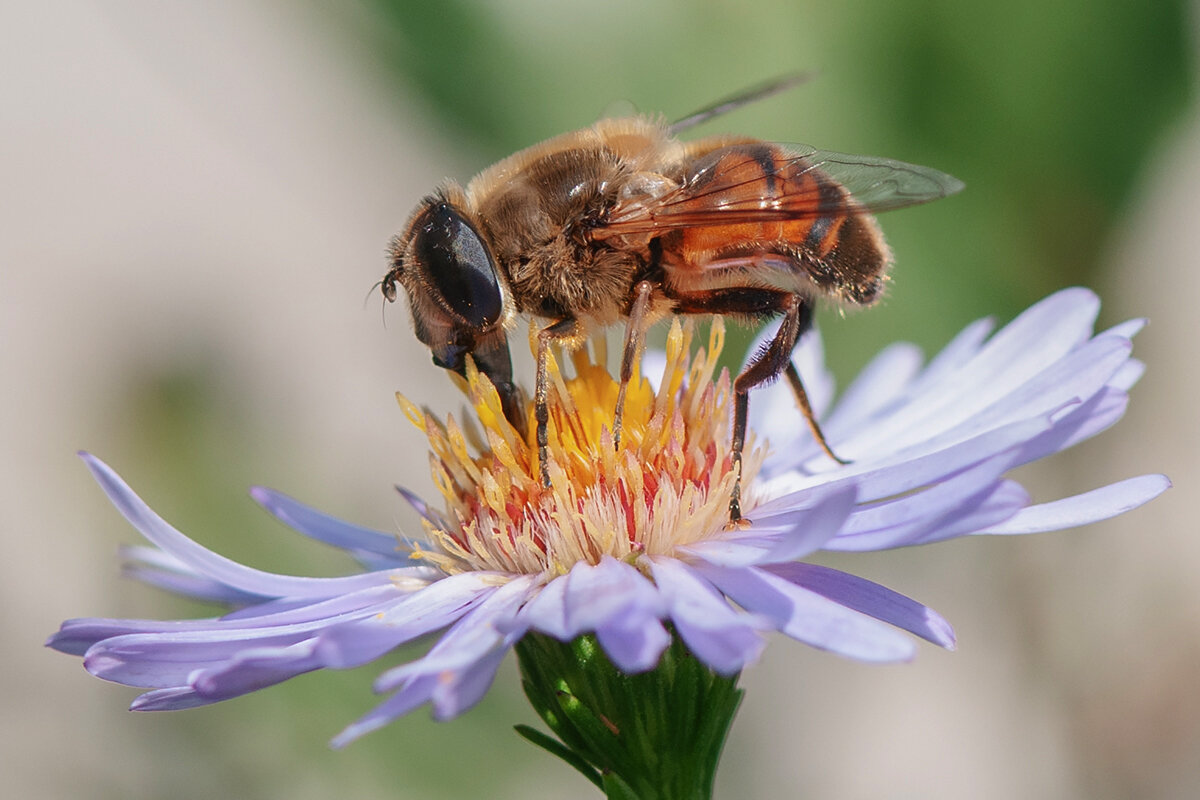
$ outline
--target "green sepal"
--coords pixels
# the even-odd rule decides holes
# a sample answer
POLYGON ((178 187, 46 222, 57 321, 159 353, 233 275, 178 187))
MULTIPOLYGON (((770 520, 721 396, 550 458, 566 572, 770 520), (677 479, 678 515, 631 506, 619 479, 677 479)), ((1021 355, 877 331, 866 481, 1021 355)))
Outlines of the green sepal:
POLYGON ((604 790, 607 800, 643 800, 621 778, 614 773, 609 773, 604 776, 602 789, 604 790))
POLYGON ((576 754, 557 740, 529 726, 520 724, 514 726, 514 730, 525 739, 535 745, 560 758, 578 771, 598 788, 604 791, 605 787, 604 780, 596 770, 585 760, 576 754))
POLYGON ((737 676, 719 676, 695 658, 675 635, 654 670, 636 675, 623 674, 612 664, 592 634, 565 643, 541 634, 528 634, 516 645, 525 693, 542 719, 561 742, 561 751, 519 729, 522 735, 573 765, 595 783, 597 772, 607 797, 628 800, 709 800, 718 760, 743 692, 736 688, 737 676))

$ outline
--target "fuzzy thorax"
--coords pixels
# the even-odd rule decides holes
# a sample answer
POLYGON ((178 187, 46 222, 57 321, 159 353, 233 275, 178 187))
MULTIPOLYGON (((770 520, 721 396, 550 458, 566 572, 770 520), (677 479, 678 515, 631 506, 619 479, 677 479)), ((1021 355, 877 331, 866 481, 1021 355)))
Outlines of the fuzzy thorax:
MULTIPOLYGON (((468 366, 465 390, 472 409, 464 425, 448 414, 444 421, 399 397, 407 416, 429 437, 433 478, 447 505, 443 523, 425 522, 436 548, 412 554, 448 573, 486 571, 553 576, 564 574, 578 561, 596 565, 604 555, 634 563, 639 555, 673 555, 675 547, 699 541, 725 529, 733 480, 730 453, 732 391, 728 371, 716 369, 724 338, 724 324, 715 319, 707 346, 690 355, 693 325, 673 323, 667 340, 666 367, 659 392, 636 369, 626 397, 620 449, 615 449, 611 430, 619 386, 605 365, 605 349, 600 339, 572 353, 573 377, 565 377, 553 355, 550 360, 549 425, 549 488, 542 487, 533 434, 533 404, 528 404, 530 438, 524 440, 506 420, 497 394, 487 377, 468 366)), ((750 440, 745 451, 743 485, 749 488, 766 452, 750 440)), ((751 490, 746 507, 754 505, 751 490)))

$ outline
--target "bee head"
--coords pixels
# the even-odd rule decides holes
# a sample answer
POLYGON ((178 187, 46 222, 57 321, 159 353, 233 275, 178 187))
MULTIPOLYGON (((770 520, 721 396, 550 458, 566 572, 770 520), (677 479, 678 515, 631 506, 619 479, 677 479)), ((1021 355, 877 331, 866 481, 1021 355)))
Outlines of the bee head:
POLYGON ((409 299, 416 337, 430 348, 435 365, 465 375, 466 355, 472 355, 479 370, 490 378, 509 408, 515 409, 509 420, 515 423, 516 393, 511 374, 511 361, 504 326, 505 306, 498 266, 485 238, 462 205, 443 195, 426 198, 413 214, 403 234, 393 240, 390 251, 391 267, 382 282, 383 297, 392 302, 397 295, 396 284, 403 286, 409 299))

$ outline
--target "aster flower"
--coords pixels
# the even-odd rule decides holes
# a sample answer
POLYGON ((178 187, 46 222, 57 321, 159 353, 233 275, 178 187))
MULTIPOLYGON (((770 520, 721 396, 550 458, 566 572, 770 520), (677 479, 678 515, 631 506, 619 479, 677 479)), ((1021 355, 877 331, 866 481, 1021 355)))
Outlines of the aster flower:
POLYGON ((988 320, 970 325, 927 365, 913 345, 893 345, 872 361, 836 403, 814 331, 795 354, 828 439, 848 465, 835 464, 812 440, 785 386, 754 393, 745 461, 743 507, 750 524, 729 527, 731 391, 728 375, 716 367, 724 332, 717 320, 706 346, 691 354, 692 328, 674 324, 661 363, 661 385, 638 379, 628 389, 621 449, 614 449, 610 429, 617 389, 599 346, 573 353, 571 375, 552 364, 550 489, 541 487, 535 449, 508 424, 488 379, 469 370, 465 387, 471 408, 467 419, 442 418, 400 400, 408 416, 428 437, 441 512, 404 492, 424 518, 424 536, 401 538, 334 519, 278 493, 256 487, 251 494, 265 509, 299 532, 343 549, 363 564, 362 573, 336 578, 291 577, 248 568, 209 551, 162 520, 105 464, 85 453, 84 460, 116 508, 154 545, 123 551, 129 574, 175 592, 236 607, 222 617, 181 621, 91 618, 67 621, 47 644, 83 658, 88 671, 100 678, 149 690, 133 701, 133 710, 177 710, 226 700, 313 670, 359 666, 427 633, 442 632, 426 655, 380 674, 374 688, 388 698, 333 739, 339 747, 428 702, 436 719, 451 719, 481 700, 508 650, 519 644, 527 693, 574 753, 584 748, 563 730, 562 686, 545 694, 555 643, 568 643, 577 664, 602 659, 622 678, 671 667, 678 683, 685 662, 701 666, 728 717, 697 734, 720 743, 738 699, 731 680, 758 657, 771 630, 844 657, 873 662, 903 661, 915 655, 915 637, 952 649, 953 629, 936 611, 871 581, 800 560, 818 550, 865 551, 928 543, 969 535, 1030 533, 1066 528, 1114 516, 1149 501, 1170 484, 1160 475, 1135 477, 1073 497, 1037 505, 1006 472, 1098 434, 1120 418, 1143 367, 1129 355, 1138 320, 1092 335, 1099 300, 1087 290, 1070 289, 1048 297, 991 337, 988 320))

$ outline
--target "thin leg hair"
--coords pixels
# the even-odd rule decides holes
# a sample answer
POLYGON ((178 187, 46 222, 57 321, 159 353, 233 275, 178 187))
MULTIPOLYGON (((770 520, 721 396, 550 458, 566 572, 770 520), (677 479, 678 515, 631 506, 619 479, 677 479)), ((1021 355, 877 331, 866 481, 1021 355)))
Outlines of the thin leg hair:
POLYGON ((551 484, 549 470, 548 439, 548 363, 550 348, 555 341, 573 336, 576 331, 576 320, 569 318, 557 322, 538 332, 535 390, 535 405, 536 439, 541 480, 544 488, 549 488, 551 484))

